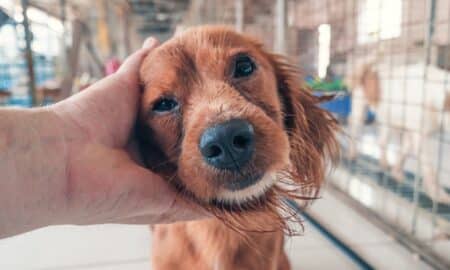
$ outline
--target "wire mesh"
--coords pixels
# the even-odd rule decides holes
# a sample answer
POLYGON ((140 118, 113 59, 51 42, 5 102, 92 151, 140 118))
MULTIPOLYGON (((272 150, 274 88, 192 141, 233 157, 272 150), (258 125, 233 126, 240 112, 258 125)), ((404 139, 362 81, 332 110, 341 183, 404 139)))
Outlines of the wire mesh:
MULTIPOLYGON (((349 95, 352 100, 351 111, 343 126, 347 136, 342 137, 343 157, 340 165, 330 181, 359 201, 379 214, 388 222, 407 232, 411 237, 427 243, 430 248, 441 254, 444 260, 450 260, 438 247, 449 243, 447 239, 450 232, 450 140, 449 109, 444 102, 450 94, 449 78, 450 72, 450 2, 445 0, 412 1, 404 0, 350 0, 344 1, 324 0, 320 1, 297 1, 296 16, 301 17, 301 22, 295 27, 306 28, 313 32, 323 24, 329 24, 331 28, 330 63, 329 70, 345 79, 349 95), (375 119, 368 124, 371 112, 375 119)), ((308 65, 301 60, 310 56, 306 52, 304 57, 300 54, 299 63, 309 70, 308 65)))
MULTIPOLYGON (((238 0, 232 1, 208 0, 191 0, 180 26, 204 24, 229 24, 260 39, 266 47, 273 48, 276 40, 282 43, 283 50, 303 71, 305 81, 317 92, 327 91, 340 94, 341 98, 323 106, 333 111, 341 122, 345 134, 340 136, 343 152, 342 161, 330 178, 330 184, 339 188, 383 218, 386 222, 399 228, 412 238, 423 242, 444 260, 450 260, 443 247, 450 245, 449 237, 450 233, 450 0, 238 0), (284 20, 274 20, 281 12, 275 12, 276 5, 281 1, 285 9, 284 20), (279 40, 277 33, 282 22, 286 22, 285 40, 279 40), (319 70, 326 71, 323 77, 318 78, 319 70)), ((0 78, 10 78, 9 69, 0 65, 0 78)))
MULTIPOLYGON (((340 93, 341 98, 323 107, 333 111, 341 122, 344 132, 340 137, 344 154, 338 167, 330 178, 330 184, 339 188, 383 218, 385 222, 397 227, 413 239, 427 244, 430 250, 448 262, 449 258, 442 247, 450 244, 450 140, 450 109, 445 101, 450 95, 450 0, 429 0, 425 1, 401 0, 287 0, 287 20, 286 53, 304 70, 305 80, 317 91, 325 90, 313 87, 320 81, 320 86, 331 85, 338 80, 343 80, 345 87, 326 88, 329 92, 340 93), (319 27, 329 24, 330 32, 329 52, 322 52, 319 27), (329 53, 329 62, 325 78, 318 78, 321 53, 329 53), (351 111, 345 108, 345 100, 351 100, 351 111)), ((275 1, 267 3, 265 11, 255 6, 262 6, 261 1, 245 1, 244 32, 260 37, 270 49, 274 46, 273 38, 275 1)), ((202 23, 223 23, 234 24, 232 16, 225 20, 203 21, 202 23)), ((233 1, 229 1, 228 9, 233 8, 233 1)))

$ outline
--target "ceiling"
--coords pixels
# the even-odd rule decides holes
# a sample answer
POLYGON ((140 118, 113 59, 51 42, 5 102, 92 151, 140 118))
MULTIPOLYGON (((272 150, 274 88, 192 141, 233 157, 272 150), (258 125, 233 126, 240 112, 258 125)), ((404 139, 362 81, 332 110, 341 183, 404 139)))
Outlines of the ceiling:
MULTIPOLYGON (((120 6, 130 11, 132 19, 136 28, 135 30, 142 35, 145 36, 156 33, 167 33, 172 31, 177 23, 183 18, 184 12, 188 9, 190 2, 189 0, 107 0, 107 4, 110 6, 120 6)), ((65 2, 72 14, 69 14, 69 16, 75 13, 83 15, 84 14, 92 14, 96 7, 103 2, 100 0, 31 0, 30 4, 43 10, 54 16, 59 17, 61 16, 61 3, 65 2)))
POLYGON ((139 24, 138 30, 142 35, 147 36, 152 33, 158 32, 163 33, 172 31, 176 24, 181 21, 185 13, 189 6, 190 0, 169 0, 163 1, 159 0, 128 0, 131 10, 139 24))

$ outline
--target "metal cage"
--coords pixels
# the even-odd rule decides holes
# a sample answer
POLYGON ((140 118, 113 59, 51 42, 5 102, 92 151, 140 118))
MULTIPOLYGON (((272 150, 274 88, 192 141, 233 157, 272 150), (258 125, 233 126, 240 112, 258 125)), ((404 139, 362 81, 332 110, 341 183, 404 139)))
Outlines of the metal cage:
POLYGON ((410 0, 326 0, 322 1, 296 1, 295 17, 299 20, 295 25, 318 41, 299 41, 309 43, 308 49, 299 55, 299 64, 304 65, 302 59, 312 59, 304 68, 313 72, 318 68, 310 63, 320 64, 322 29, 325 25, 329 30, 325 53, 329 55, 328 69, 333 75, 342 77, 348 90, 342 94, 351 98, 351 113, 343 117, 342 152, 342 161, 330 178, 330 186, 350 196, 366 209, 369 216, 374 216, 400 235, 402 239, 432 261, 448 265, 450 259, 448 255, 450 224, 450 110, 448 102, 450 95, 450 1, 444 0, 414 1, 410 0))

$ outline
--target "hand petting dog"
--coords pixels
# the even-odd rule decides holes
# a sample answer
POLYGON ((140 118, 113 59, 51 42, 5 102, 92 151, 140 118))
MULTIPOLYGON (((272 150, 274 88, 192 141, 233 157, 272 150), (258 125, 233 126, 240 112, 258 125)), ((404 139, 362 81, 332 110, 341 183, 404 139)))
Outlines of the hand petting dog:
POLYGON ((138 72, 142 59, 158 45, 158 41, 150 37, 144 44, 143 48, 131 55, 117 72, 93 85, 84 91, 54 105, 45 108, 29 109, 0 109, 0 239, 48 225, 65 224, 132 223, 152 224, 199 218, 205 215, 193 205, 179 198, 167 183, 155 174, 139 165, 137 156, 131 149, 133 138, 132 132, 136 118, 140 96, 140 92, 138 72))
POLYGON ((294 201, 306 205, 317 198, 327 168, 338 154, 338 146, 335 136, 338 124, 331 114, 318 106, 321 100, 305 87, 298 69, 284 56, 272 54, 256 39, 225 26, 205 25, 187 29, 158 47, 142 61, 140 72, 143 90, 136 132, 144 164, 175 187, 180 195, 200 205, 214 216, 209 219, 152 226, 152 270, 224 269, 290 270, 288 258, 284 248, 284 235, 292 235, 301 230, 297 214, 290 203, 294 201))

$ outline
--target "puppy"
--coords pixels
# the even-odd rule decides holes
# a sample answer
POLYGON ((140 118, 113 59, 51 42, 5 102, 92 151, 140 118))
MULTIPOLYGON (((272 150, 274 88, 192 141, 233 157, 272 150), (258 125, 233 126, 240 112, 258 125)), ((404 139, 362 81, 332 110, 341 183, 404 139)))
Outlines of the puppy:
POLYGON ((138 131, 141 151, 147 166, 164 177, 185 197, 200 205, 216 217, 206 220, 154 226, 153 231, 152 259, 153 269, 161 270, 170 269, 290 269, 288 260, 283 250, 283 233, 294 233, 289 223, 294 214, 286 204, 286 198, 306 201, 315 198, 324 176, 325 163, 337 150, 334 134, 336 122, 329 113, 316 106, 320 100, 305 89, 295 68, 286 62, 284 58, 267 52, 259 42, 221 26, 204 26, 187 30, 166 42, 149 54, 142 64, 140 74, 144 89, 140 113, 138 131))

